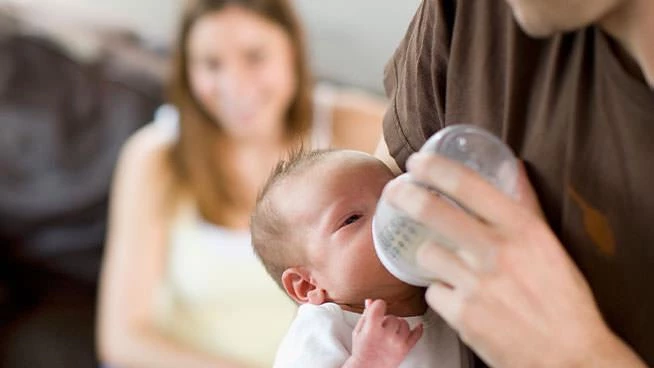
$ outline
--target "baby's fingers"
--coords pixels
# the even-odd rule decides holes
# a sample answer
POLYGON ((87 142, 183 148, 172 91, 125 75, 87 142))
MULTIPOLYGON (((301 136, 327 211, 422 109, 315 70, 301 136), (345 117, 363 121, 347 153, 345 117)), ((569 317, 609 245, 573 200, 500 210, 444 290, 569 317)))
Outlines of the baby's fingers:
POLYGON ((391 315, 386 315, 388 316, 385 316, 381 326, 387 334, 397 334, 398 331, 401 324, 406 322, 403 320, 391 315))
POLYGON ((357 323, 353 331, 353 335, 359 334, 365 329, 370 330, 371 326, 381 326, 384 316, 386 309, 386 303, 382 300, 377 300, 373 301, 369 299, 365 299, 365 307, 361 317, 357 323))
POLYGON ((358 321, 353 331, 353 335, 359 334, 362 330, 366 320, 368 307, 367 309, 369 299, 366 299, 365 303, 365 307, 361 317, 358 321))
POLYGON ((406 339, 407 339, 411 331, 408 323, 406 320, 400 319, 399 321, 399 325, 397 329, 396 334, 400 339, 404 341, 406 339))
POLYGON ((421 337, 423 333, 424 329, 423 325, 421 324, 420 324, 414 328, 410 333, 407 339, 407 345, 409 349, 413 348, 418 341, 421 337))
POLYGON ((375 325, 379 325, 383 320, 386 313, 386 304, 383 300, 379 299, 368 303, 367 307, 365 308, 364 315, 369 322, 370 323, 375 325))

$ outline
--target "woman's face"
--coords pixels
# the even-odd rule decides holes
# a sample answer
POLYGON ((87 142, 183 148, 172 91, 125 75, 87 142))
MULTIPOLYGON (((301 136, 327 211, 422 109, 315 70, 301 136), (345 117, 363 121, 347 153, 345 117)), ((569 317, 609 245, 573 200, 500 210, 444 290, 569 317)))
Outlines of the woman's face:
POLYGON ((297 87, 297 79, 295 71, 294 52, 290 37, 281 26, 253 12, 237 6, 230 6, 225 9, 204 15, 197 20, 190 30, 187 48, 190 84, 193 95, 210 115, 215 118, 230 137, 249 140, 279 134, 284 131, 286 113, 295 95, 297 87))

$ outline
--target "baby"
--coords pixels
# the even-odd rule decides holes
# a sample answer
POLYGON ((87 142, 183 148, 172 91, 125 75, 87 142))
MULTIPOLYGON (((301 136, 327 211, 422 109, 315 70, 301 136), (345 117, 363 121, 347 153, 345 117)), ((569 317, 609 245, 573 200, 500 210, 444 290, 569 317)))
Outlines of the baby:
POLYGON ((380 160, 364 153, 352 151, 314 151, 297 155, 279 164, 260 194, 251 222, 252 240, 255 250, 269 273, 295 302, 300 305, 296 316, 278 350, 274 367, 376 367, 461 367, 467 365, 467 356, 454 331, 437 315, 426 306, 423 289, 404 283, 390 274, 377 258, 372 241, 371 222, 377 202, 386 183, 395 177, 380 160))

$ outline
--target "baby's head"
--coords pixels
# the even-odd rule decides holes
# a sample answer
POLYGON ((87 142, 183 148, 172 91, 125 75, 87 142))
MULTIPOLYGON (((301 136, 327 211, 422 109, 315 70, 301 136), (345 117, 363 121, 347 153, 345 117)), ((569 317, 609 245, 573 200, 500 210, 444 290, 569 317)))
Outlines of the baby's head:
POLYGON ((418 288, 406 284, 395 278, 383 267, 375 253, 372 240, 371 223, 378 200, 386 183, 394 177, 390 170, 379 160, 367 154, 355 151, 335 150, 302 153, 278 164, 259 197, 251 222, 252 241, 256 252, 269 273, 294 301, 301 304, 307 303, 318 304, 334 302, 346 308, 357 309, 362 306, 366 298, 391 300, 400 300, 421 292, 418 288))

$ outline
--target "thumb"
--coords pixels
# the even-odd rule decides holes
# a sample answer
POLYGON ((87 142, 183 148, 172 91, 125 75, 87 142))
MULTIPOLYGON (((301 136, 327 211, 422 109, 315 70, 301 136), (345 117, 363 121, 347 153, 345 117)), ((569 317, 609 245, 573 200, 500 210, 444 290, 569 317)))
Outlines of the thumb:
POLYGON ((407 340, 407 344, 409 348, 413 348, 421 337, 423 333, 424 329, 424 328, 423 324, 419 324, 418 326, 414 327, 414 328, 409 335, 408 339, 407 340))

